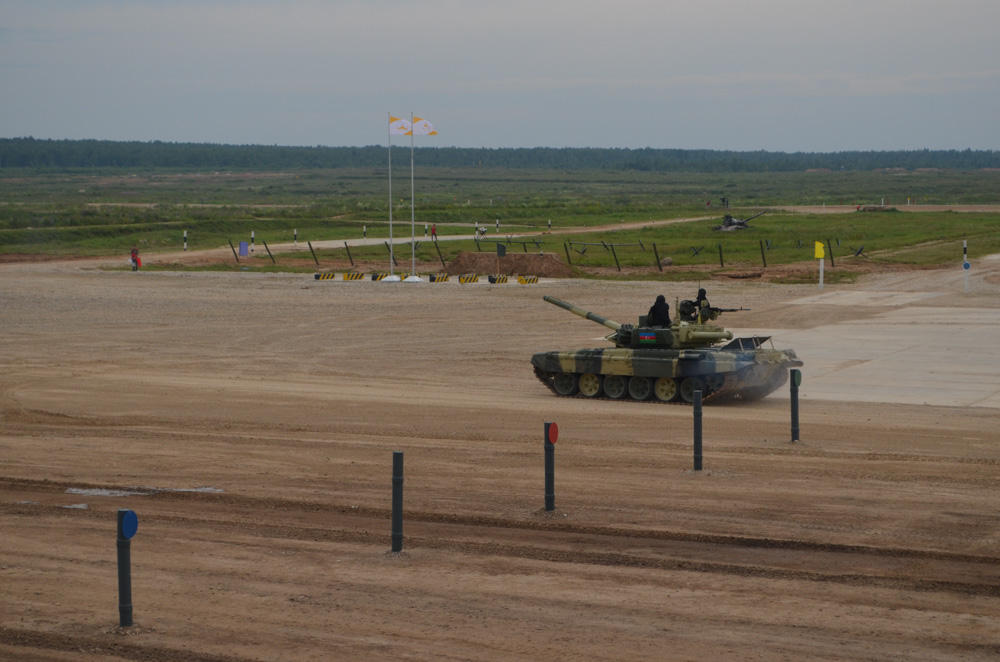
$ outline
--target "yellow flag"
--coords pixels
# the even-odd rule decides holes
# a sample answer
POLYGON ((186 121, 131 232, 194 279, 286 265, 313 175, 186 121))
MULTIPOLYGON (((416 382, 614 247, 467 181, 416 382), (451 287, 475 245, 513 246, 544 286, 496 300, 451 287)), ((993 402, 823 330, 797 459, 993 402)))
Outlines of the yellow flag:
POLYGON ((816 259, 821 259, 825 257, 825 247, 823 242, 817 241, 815 243, 815 251, 814 255, 816 259))

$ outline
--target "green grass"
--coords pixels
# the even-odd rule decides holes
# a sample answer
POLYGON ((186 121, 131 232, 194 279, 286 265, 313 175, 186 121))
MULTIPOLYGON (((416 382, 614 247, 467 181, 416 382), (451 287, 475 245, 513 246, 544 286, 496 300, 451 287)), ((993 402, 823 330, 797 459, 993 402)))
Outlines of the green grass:
MULTIPOLYGON (((553 233, 544 235, 544 250, 565 257, 564 242, 644 245, 615 248, 622 267, 649 267, 658 278, 652 246, 679 266, 718 270, 718 248, 721 244, 726 266, 761 265, 760 241, 771 242, 764 255, 769 265, 811 260, 813 241, 831 239, 836 259, 864 245, 866 259, 922 265, 955 262, 963 239, 968 239, 971 258, 1000 251, 1000 215, 905 212, 907 197, 914 203, 993 203, 1000 187, 1000 173, 987 171, 694 174, 690 173, 580 172, 426 168, 417 167, 416 219, 419 237, 425 224, 436 223, 439 236, 471 233, 474 222, 488 226, 488 239, 496 238, 495 219, 501 218, 501 234, 545 231, 551 219, 553 233), (723 233, 712 231, 721 216, 717 198, 728 196, 735 216, 749 216, 753 208, 785 204, 878 204, 882 199, 904 211, 883 214, 801 215, 770 213, 753 221, 751 230, 723 233), (715 220, 630 230, 567 234, 566 229, 713 214, 715 220)), ((296 228, 299 242, 360 238, 366 225, 369 237, 388 237, 386 169, 358 169, 212 173, 97 171, 50 173, 0 171, 0 253, 31 253, 51 255, 123 255, 134 245, 147 252, 181 251, 186 228, 191 249, 226 247, 228 241, 248 240, 253 229, 257 244, 291 242, 296 228)), ((394 169, 394 235, 408 236, 410 216, 408 168, 394 169)), ((590 246, 583 255, 571 250, 572 264, 584 267, 615 267, 612 253, 599 246, 590 246)), ((478 247, 472 240, 439 243, 445 261, 478 247)), ((385 247, 352 248, 352 255, 359 260, 385 260, 385 247)), ((432 244, 423 241, 416 256, 425 263, 439 261, 432 244)), ((320 257, 346 258, 343 249, 320 251, 320 257)), ((410 256, 408 247, 399 248, 399 259, 410 256)), ((494 251, 493 243, 482 243, 483 251, 494 251)))

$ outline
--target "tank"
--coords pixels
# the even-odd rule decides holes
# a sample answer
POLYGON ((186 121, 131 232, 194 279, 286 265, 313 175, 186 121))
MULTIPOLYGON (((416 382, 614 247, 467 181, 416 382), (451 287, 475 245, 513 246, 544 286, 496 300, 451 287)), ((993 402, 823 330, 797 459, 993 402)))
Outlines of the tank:
MULTIPOLYGON (((696 391, 702 391, 703 402, 717 402, 729 400, 755 400, 765 397, 788 381, 788 369, 804 365, 793 350, 780 350, 764 346, 770 336, 733 337, 732 332, 714 324, 676 321, 669 327, 648 327, 645 316, 640 316, 638 325, 624 324, 605 318, 553 297, 545 296, 546 301, 612 330, 606 337, 615 347, 543 352, 532 355, 531 360, 537 378, 557 395, 691 403, 696 391)), ((712 319, 731 309, 712 308, 712 319)))

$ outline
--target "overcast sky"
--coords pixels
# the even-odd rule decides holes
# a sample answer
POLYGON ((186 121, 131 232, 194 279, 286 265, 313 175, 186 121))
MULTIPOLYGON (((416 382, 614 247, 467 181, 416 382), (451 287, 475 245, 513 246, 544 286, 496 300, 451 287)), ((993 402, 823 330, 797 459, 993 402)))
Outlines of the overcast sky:
POLYGON ((329 0, 325 1, 145 0, 0 0, 0 137, 81 138, 333 146, 386 144, 386 112, 408 117, 411 112, 432 121, 440 135, 417 138, 417 145, 481 147, 579 146, 801 151, 912 149, 1000 149, 1000 0, 493 0, 329 0))

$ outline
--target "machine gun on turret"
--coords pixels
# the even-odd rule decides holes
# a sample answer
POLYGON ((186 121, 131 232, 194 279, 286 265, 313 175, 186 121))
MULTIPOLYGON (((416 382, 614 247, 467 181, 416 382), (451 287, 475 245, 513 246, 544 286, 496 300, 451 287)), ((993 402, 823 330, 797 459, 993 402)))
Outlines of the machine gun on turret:
POLYGON ((693 323, 704 323, 710 320, 716 320, 723 312, 731 312, 748 311, 752 309, 742 307, 736 308, 728 308, 708 306, 699 309, 695 300, 681 300, 678 305, 678 314, 681 320, 693 323))

